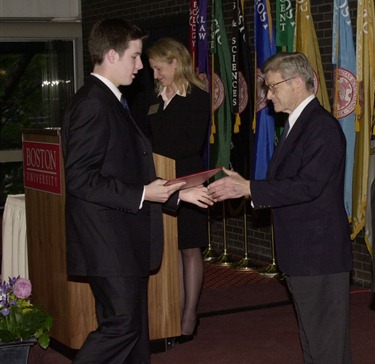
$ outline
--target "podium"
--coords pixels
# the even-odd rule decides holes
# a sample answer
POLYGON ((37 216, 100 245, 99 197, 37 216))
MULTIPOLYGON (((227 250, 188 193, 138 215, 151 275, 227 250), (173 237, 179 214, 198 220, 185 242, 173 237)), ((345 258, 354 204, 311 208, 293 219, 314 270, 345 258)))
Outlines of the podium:
MULTIPOLYGON (((33 301, 45 309, 55 319, 50 335, 57 341, 73 349, 79 349, 89 333, 97 328, 94 298, 85 277, 68 276, 66 268, 65 196, 65 185, 60 128, 54 129, 24 129, 22 136, 24 160, 24 175, 29 275, 33 288, 33 301)), ((164 253, 160 270, 149 279, 149 320, 150 340, 162 339, 180 335, 179 280, 177 233, 177 222, 175 217, 163 214, 164 232, 164 253)), ((175 164, 173 160, 154 154, 154 159, 158 176, 168 179, 175 178, 175 164)))

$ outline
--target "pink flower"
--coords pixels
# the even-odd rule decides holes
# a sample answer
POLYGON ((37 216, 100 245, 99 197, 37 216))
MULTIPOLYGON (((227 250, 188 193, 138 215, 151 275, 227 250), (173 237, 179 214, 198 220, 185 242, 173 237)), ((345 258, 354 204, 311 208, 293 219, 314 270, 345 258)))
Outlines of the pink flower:
POLYGON ((30 280, 23 278, 19 278, 15 283, 13 289, 14 293, 17 298, 24 299, 28 298, 31 295, 32 287, 30 280))

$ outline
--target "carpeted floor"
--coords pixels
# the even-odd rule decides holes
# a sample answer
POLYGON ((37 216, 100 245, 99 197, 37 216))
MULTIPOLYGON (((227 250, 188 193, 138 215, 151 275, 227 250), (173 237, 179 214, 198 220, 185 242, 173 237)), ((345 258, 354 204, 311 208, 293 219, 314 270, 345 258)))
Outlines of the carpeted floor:
MULTIPOLYGON (((303 364, 302 356, 299 344, 297 323, 288 292, 283 281, 259 276, 256 272, 242 272, 232 268, 205 263, 205 281, 199 308, 200 324, 197 337, 192 341, 161 352, 152 354, 152 364, 303 364)), ((369 306, 373 295, 367 290, 353 287, 350 300, 351 310, 350 314, 353 360, 353 364, 374 364, 375 348, 375 311, 371 310, 369 306)), ((30 353, 29 364, 70 364, 71 360, 50 348, 46 352, 34 345, 30 353)))
POLYGON ((204 262, 204 266, 205 272, 203 288, 206 289, 218 288, 227 287, 235 287, 254 284, 261 283, 265 283, 270 281, 270 278, 263 277, 258 274, 257 270, 252 270, 244 271, 238 270, 229 266, 224 266, 211 263, 207 262, 204 262))
MULTIPOLYGON (((168 351, 152 355, 152 364, 246 364, 302 364, 303 360, 299 342, 297 323, 293 306, 290 301, 286 286, 281 282, 272 280, 263 284, 246 285, 239 287, 227 287, 203 291, 199 312, 201 319, 197 337, 191 342, 176 346, 168 351)), ((350 299, 351 313, 350 311, 353 364, 374 364, 375 342, 374 328, 375 324, 375 312, 369 308, 372 296, 368 290, 353 288, 350 299)))

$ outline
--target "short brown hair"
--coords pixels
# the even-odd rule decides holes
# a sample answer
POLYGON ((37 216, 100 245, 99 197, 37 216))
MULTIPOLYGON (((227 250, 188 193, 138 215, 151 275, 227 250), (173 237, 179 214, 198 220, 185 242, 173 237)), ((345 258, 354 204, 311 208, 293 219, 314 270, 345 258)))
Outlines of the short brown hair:
POLYGON ((148 34, 135 25, 129 23, 121 19, 107 19, 96 22, 92 28, 88 43, 88 47, 93 65, 102 63, 105 55, 110 49, 114 49, 121 56, 128 47, 129 41, 136 40, 144 40, 148 34))

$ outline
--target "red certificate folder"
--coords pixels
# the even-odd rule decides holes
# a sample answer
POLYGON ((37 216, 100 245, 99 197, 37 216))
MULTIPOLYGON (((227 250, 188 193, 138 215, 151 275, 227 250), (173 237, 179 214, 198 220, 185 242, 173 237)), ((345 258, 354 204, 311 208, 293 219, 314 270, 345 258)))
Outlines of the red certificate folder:
POLYGON ((184 189, 200 185, 202 184, 219 172, 222 171, 222 167, 218 167, 218 168, 213 169, 193 174, 169 180, 165 183, 165 186, 167 186, 182 182, 186 182, 186 184, 180 189, 184 189))

